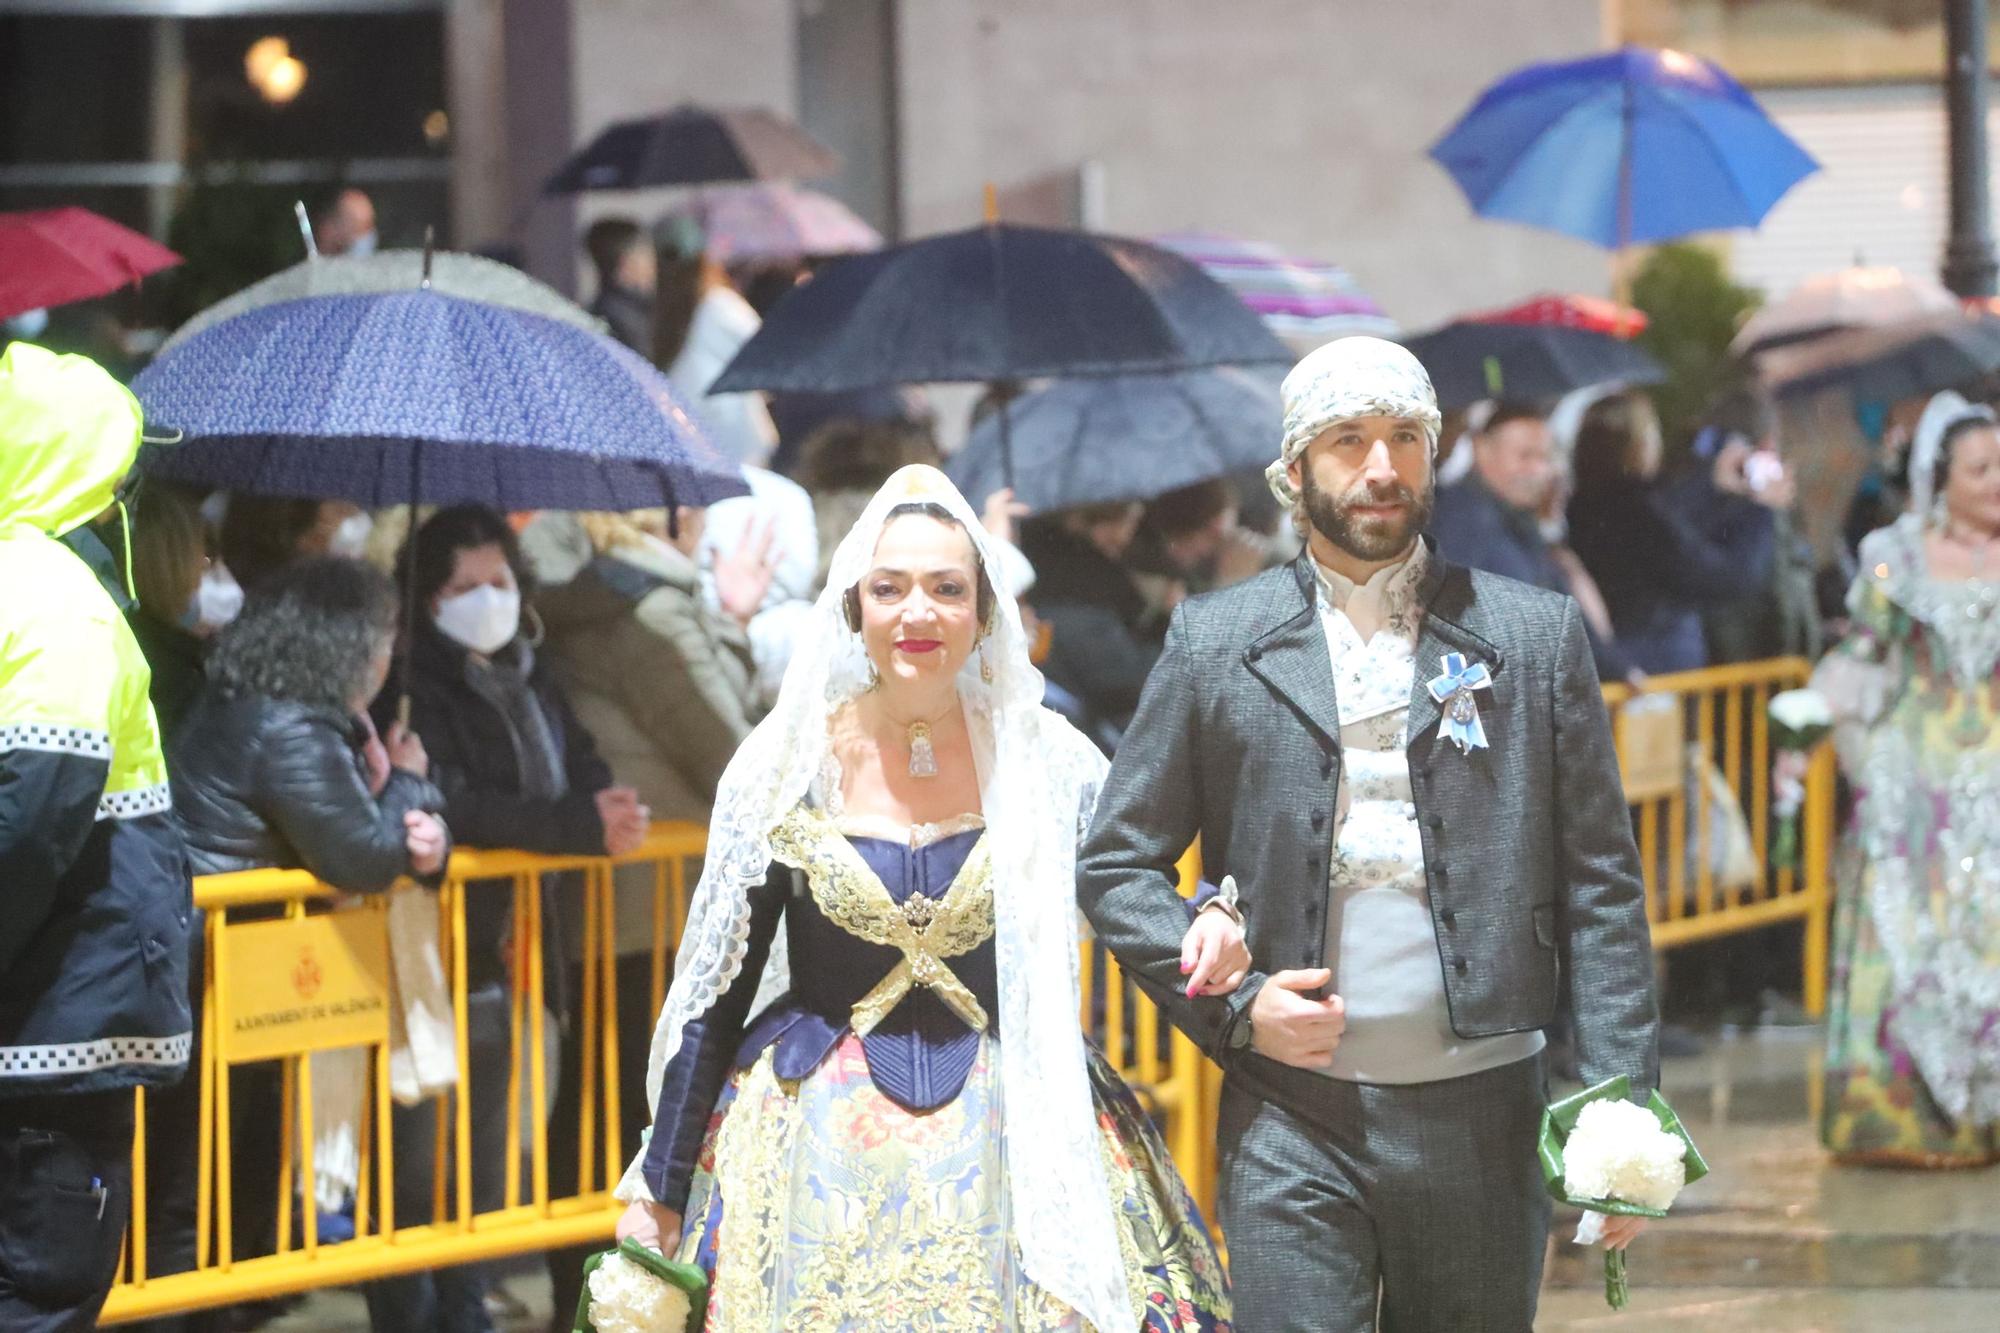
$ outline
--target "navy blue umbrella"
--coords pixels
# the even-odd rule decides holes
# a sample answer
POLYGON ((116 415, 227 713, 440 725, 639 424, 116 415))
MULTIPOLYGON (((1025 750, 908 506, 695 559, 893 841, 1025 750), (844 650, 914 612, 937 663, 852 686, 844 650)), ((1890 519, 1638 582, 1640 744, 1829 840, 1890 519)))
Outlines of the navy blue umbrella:
POLYGON ((1812 157, 1770 120, 1751 94, 1712 62, 1677 51, 1627 47, 1611 53, 1523 68, 1491 86, 1429 153, 1454 177, 1480 216, 1512 220, 1580 238, 1610 249, 1671 239, 1699 231, 1755 226, 1793 184, 1819 168, 1812 157))
POLYGON ((762 108, 711 109, 685 104, 658 115, 617 122, 604 129, 590 144, 566 160, 544 185, 544 195, 574 194, 586 191, 765 180, 822 179, 840 171, 840 158, 798 126, 762 108))
POLYGON ((834 262, 784 296, 711 390, 849 390, 888 384, 1154 373, 1221 364, 1293 361, 1288 350, 1232 291, 1177 254, 1144 242, 1073 231, 991 224, 834 262))
POLYGON ((479 503, 501 510, 544 508, 611 510, 702 504, 748 492, 739 466, 716 451, 663 375, 611 338, 542 316, 424 289, 391 293, 313 297, 260 307, 204 330, 165 353, 133 382, 149 416, 177 423, 187 441, 149 461, 148 472, 180 483, 259 494, 349 500, 371 509, 406 503, 479 503))
MULTIPOLYGON (((1039 512, 1090 503, 1149 499, 1184 486, 1265 466, 1278 454, 1283 409, 1273 380, 1233 367, 1170 374, 1061 381, 1015 400, 1010 406, 1010 441, 1016 473, 1016 498, 1039 512)), ((998 412, 984 419, 945 470, 975 509, 1005 484, 998 412)))

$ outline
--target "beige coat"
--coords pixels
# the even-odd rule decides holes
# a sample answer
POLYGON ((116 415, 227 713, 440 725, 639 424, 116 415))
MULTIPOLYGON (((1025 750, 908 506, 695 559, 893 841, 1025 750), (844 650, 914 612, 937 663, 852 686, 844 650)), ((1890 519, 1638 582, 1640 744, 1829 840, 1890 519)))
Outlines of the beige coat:
POLYGON ((558 670, 576 713, 594 737, 617 782, 635 787, 655 820, 686 820, 706 826, 721 773, 755 720, 756 694, 749 642, 740 626, 706 607, 694 560, 665 544, 621 545, 606 554, 595 554, 570 515, 543 514, 524 531, 522 545, 544 586, 534 601, 547 629, 542 650, 558 670))

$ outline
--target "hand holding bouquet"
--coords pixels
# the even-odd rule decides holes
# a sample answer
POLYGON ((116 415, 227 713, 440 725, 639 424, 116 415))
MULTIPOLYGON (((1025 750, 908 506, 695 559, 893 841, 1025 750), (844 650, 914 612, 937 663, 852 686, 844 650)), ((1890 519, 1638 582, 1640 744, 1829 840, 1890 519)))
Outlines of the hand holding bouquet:
POLYGON ((1772 741, 1778 753, 1773 767, 1772 812, 1779 819, 1771 852, 1772 862, 1779 867, 1796 866, 1799 856, 1799 820, 1805 794, 1804 777, 1811 752, 1832 732, 1833 718, 1827 699, 1815 690, 1804 688, 1784 691, 1773 697, 1768 707, 1772 741))
MULTIPOLYGON (((1594 1243, 1602 1234, 1602 1214, 1663 1218, 1684 1185, 1707 1174, 1708 1167, 1669 1105, 1654 1091, 1646 1108, 1628 1102, 1629 1081, 1621 1075, 1552 1105, 1544 1112, 1539 1148, 1545 1183, 1556 1200, 1587 1210, 1577 1238, 1580 1243, 1594 1243)), ((1613 1309, 1623 1309, 1628 1299, 1625 1252, 1608 1248, 1605 1255, 1606 1299, 1613 1309)))
POLYGON ((669 1261, 658 1252, 632 1239, 625 1239, 618 1248, 595 1255, 585 1265, 585 1287, 574 1322, 575 1333, 696 1333, 706 1320, 707 1278, 699 1267, 669 1261))

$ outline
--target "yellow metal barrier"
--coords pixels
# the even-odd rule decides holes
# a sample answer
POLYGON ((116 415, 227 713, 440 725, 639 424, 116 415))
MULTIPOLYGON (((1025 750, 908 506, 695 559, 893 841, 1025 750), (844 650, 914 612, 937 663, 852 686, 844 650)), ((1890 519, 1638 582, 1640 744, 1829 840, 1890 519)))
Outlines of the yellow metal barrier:
MULTIPOLYGON (((114 1323, 607 1239, 619 1208, 611 1194, 639 1128, 621 1122, 615 967, 617 906, 643 887, 651 935, 649 1023, 662 1004, 705 833, 693 825, 657 825, 637 853, 615 859, 458 850, 436 901, 456 1032, 458 1088, 468 1088, 466 905, 474 894, 511 894, 510 1064, 505 1108, 474 1108, 468 1096, 437 1098, 431 1222, 397 1224, 388 1036, 367 1041, 371 1085, 361 1110, 354 1239, 326 1244, 318 1233, 311 1052, 338 1038, 340 1022, 373 1024, 368 959, 343 978, 355 995, 322 1015, 242 1014, 239 993, 328 986, 324 932, 298 947, 321 947, 309 966, 264 947, 271 924, 339 921, 342 941, 387 937, 386 899, 341 899, 303 871, 254 871, 197 880, 195 903, 207 913, 199 1059, 189 1075, 198 1096, 195 1269, 166 1275, 148 1266, 146 1093, 139 1093, 132 1218, 125 1262, 102 1319, 114 1323), (546 991, 541 882, 551 872, 573 872, 582 918, 581 987, 576 1002, 582 1104, 574 1191, 551 1191, 549 1142, 546 991), (232 1067, 286 1039, 224 1030, 225 1015, 258 1019, 249 1032, 298 1027, 298 1048, 282 1055, 275 1252, 249 1255, 233 1226, 238 1183, 232 1178, 232 1067), (475 1209, 471 1149, 474 1111, 505 1115, 510 1157, 501 1207, 475 1209)), ((1798 868, 1771 868, 1773 756, 1765 710, 1773 693, 1805 683, 1808 663, 1789 659, 1655 677, 1638 693, 1620 685, 1604 691, 1626 762, 1655 945, 1660 949, 1794 919, 1807 922, 1805 999, 1815 1014, 1824 1005, 1833 823, 1833 756, 1822 748, 1807 776, 1798 868), (1717 838, 1742 840, 1747 827, 1748 857, 1716 874, 1717 838), (1637 746, 1650 727, 1657 772, 1641 774, 1637 746)), ((1221 1076, 1092 941, 1081 956, 1085 1028, 1152 1112, 1197 1201, 1213 1222, 1216 1111, 1221 1076)), ((1192 894, 1200 863, 1193 848, 1180 864, 1181 892, 1192 894)))
POLYGON ((1834 833, 1835 758, 1830 746, 1821 746, 1809 765, 1799 819, 1797 865, 1774 865, 1771 853, 1780 822, 1773 806, 1773 763, 1768 706, 1775 693, 1806 685, 1812 665, 1803 658, 1786 658, 1650 677, 1639 692, 1621 685, 1604 689, 1606 703, 1618 732, 1647 890, 1647 911, 1657 950, 1797 919, 1807 923, 1803 986, 1805 1006, 1814 1016, 1824 1012, 1834 833), (1638 727, 1629 725, 1647 709, 1659 709, 1668 744, 1679 743, 1677 764, 1669 763, 1657 781, 1634 782, 1638 727))

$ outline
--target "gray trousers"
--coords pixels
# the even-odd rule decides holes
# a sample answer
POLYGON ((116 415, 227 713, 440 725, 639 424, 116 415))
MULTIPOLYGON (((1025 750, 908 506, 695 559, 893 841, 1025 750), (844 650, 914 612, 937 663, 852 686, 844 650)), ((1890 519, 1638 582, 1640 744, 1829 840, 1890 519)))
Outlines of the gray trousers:
POLYGON ((1325 1080, 1325 1114, 1308 1119, 1227 1083, 1221 1101, 1219 1222, 1228 1241, 1238 1333, 1367 1333, 1380 1327, 1386 1333, 1526 1333, 1533 1325, 1551 1211, 1535 1154, 1540 1113, 1546 1097, 1540 1056, 1462 1078, 1415 1085, 1371 1085, 1325 1080))

